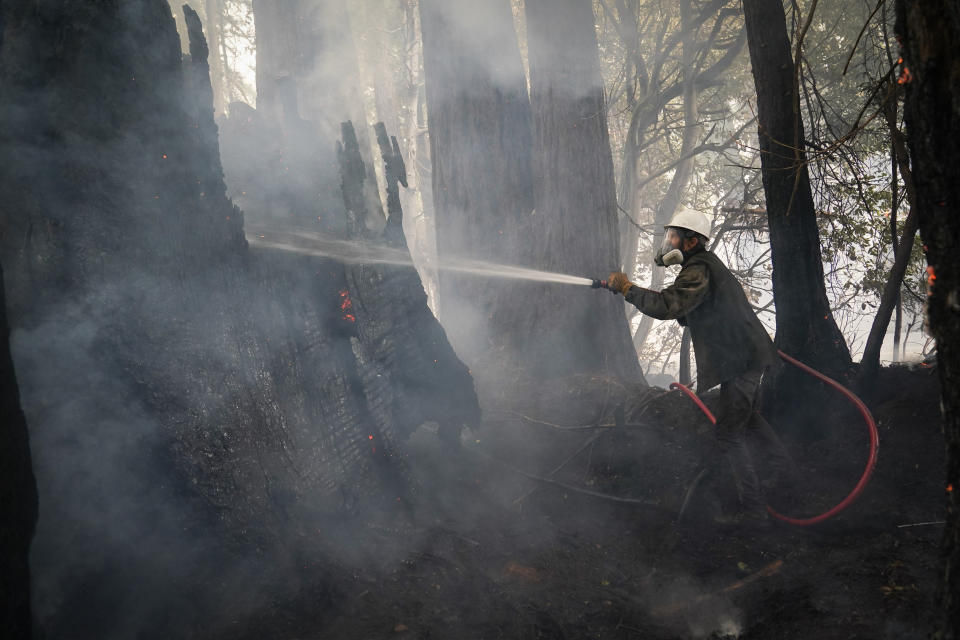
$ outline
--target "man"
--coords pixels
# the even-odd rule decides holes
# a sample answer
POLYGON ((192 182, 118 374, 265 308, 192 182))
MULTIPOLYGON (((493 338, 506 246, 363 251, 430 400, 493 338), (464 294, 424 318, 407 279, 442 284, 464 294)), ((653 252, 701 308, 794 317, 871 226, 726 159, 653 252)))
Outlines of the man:
POLYGON ((706 391, 720 383, 721 393, 716 428, 718 449, 731 465, 740 503, 739 513, 717 518, 718 523, 766 525, 768 519, 764 497, 746 442, 747 429, 757 436, 769 455, 774 471, 779 474, 792 473, 793 464, 781 443, 768 424, 754 409, 762 373, 775 360, 775 348, 765 329, 754 313, 739 282, 717 256, 705 248, 710 232, 710 224, 706 215, 686 208, 676 214, 666 227, 663 243, 654 260, 659 266, 682 265, 675 283, 659 292, 645 289, 630 282, 624 273, 613 272, 608 279, 608 288, 620 293, 643 313, 659 320, 675 319, 690 329, 698 371, 698 391, 706 391))

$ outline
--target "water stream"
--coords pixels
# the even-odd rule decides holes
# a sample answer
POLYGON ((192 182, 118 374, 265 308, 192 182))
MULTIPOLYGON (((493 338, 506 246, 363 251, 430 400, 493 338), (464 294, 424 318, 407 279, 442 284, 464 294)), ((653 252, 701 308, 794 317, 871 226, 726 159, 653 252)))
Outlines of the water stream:
MULTIPOLYGON (((394 248, 378 243, 359 240, 350 241, 333 238, 319 233, 294 230, 284 230, 248 225, 246 231, 247 239, 251 246, 276 249, 326 258, 349 264, 382 264, 402 266, 415 266, 406 250, 394 248)), ((439 270, 490 277, 589 286, 593 283, 587 278, 471 259, 452 257, 440 258, 432 267, 439 270)))

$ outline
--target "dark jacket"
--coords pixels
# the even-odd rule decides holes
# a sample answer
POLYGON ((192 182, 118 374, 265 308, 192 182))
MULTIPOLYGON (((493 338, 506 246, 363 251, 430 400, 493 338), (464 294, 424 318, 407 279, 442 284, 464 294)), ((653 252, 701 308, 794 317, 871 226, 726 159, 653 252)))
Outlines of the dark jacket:
POLYGON ((676 319, 690 328, 697 363, 698 391, 704 391, 748 371, 761 371, 774 362, 775 348, 765 329, 754 313, 738 280, 711 251, 700 250, 687 258, 674 283, 660 292, 632 286, 625 295, 625 299, 645 314, 661 320, 676 319))

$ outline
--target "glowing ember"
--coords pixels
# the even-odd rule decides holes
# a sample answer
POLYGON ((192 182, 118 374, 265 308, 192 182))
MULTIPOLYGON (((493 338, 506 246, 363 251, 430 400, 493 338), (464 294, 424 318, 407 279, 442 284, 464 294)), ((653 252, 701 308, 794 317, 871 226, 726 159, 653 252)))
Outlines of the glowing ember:
POLYGON ((953 492, 954 488, 952 484, 952 483, 947 485, 946 489, 948 493, 951 492, 953 492))
POLYGON ((928 295, 931 295, 933 286, 934 286, 936 279, 935 268, 931 265, 926 268, 927 276, 928 295))
POLYGON ((897 84, 906 84, 912 82, 913 78, 912 74, 907 66, 903 66, 901 73, 897 80, 897 84))
POLYGON ((352 302, 348 290, 342 290, 338 293, 341 299, 340 306, 341 311, 343 311, 342 318, 352 323, 356 321, 356 317, 350 312, 352 309, 352 302))

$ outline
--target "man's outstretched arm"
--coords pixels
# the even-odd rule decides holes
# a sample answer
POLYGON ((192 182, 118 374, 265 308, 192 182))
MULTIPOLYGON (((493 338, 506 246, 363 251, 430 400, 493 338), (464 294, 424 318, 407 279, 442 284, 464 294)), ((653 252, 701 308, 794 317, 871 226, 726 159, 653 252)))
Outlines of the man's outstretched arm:
POLYGON ((659 292, 640 287, 628 282, 625 275, 620 279, 611 274, 610 283, 622 282, 621 286, 615 287, 623 293, 625 299, 636 307, 644 314, 660 320, 677 319, 684 317, 702 303, 709 291, 709 272, 706 265, 696 264, 684 267, 673 284, 659 292))

